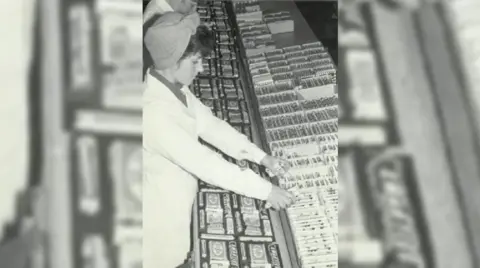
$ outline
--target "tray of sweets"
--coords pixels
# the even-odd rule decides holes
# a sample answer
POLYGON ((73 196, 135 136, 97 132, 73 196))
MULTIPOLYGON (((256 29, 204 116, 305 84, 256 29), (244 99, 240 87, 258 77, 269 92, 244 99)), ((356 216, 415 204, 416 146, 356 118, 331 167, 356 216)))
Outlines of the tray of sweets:
POLYGON ((273 62, 282 61, 287 60, 286 56, 282 53, 282 54, 273 55, 269 56, 266 56, 267 60, 268 63, 273 62))
POLYGON ((265 57, 267 57, 267 59, 271 57, 277 56, 284 55, 284 53, 282 49, 276 49, 265 53, 265 57))
POLYGON ((248 13, 252 12, 261 11, 259 4, 255 2, 249 3, 251 2, 238 2, 240 3, 236 3, 234 7, 235 9, 235 13, 240 13, 238 14, 244 13, 248 13))
POLYGON ((332 107, 330 106, 336 107, 338 103, 338 97, 333 96, 331 97, 326 97, 318 99, 312 100, 310 100, 300 101, 301 109, 306 110, 311 110, 320 109, 326 107, 332 107))
POLYGON ((279 103, 292 102, 297 100, 297 96, 295 92, 280 92, 274 94, 259 96, 257 99, 260 106, 269 105, 274 105, 279 103))
POLYGON ((247 30, 242 32, 241 37, 244 39, 254 39, 258 38, 269 37, 271 38, 271 34, 268 30, 268 29, 259 29, 255 30, 247 30))
POLYGON ((287 60, 280 60, 278 61, 272 61, 268 62, 268 66, 269 68, 273 68, 289 66, 289 64, 287 60))
POLYGON ((257 53, 259 54, 252 55, 248 57, 248 58, 249 63, 252 59, 252 61, 257 60, 266 60, 266 58, 265 53, 257 53))
POLYGON ((258 62, 250 64, 250 73, 252 76, 255 75, 267 74, 270 73, 268 66, 266 62, 258 62))
POLYGON ((285 52, 284 54, 288 60, 289 59, 296 58, 306 56, 303 51, 299 50, 301 51, 297 51, 287 52, 289 53, 285 52))
POLYGON ((292 72, 287 71, 287 72, 273 74, 272 77, 275 82, 282 81, 287 81, 291 80, 295 78, 292 72))
POLYGON ((333 122, 323 123, 318 122, 316 123, 311 124, 311 130, 312 130, 314 134, 319 135, 329 133, 336 133, 338 130, 338 124, 332 123, 333 122))
POLYGON ((310 55, 306 53, 305 54, 309 59, 309 60, 313 61, 323 59, 330 58, 330 56, 328 52, 324 52, 322 53, 318 53, 310 55))
POLYGON ((294 125, 302 124, 307 123, 307 121, 305 117, 302 113, 295 113, 297 114, 279 115, 281 116, 269 117, 263 118, 264 125, 269 129, 273 128, 277 128, 294 125))
POLYGON ((322 86, 329 84, 331 84, 331 79, 325 76, 320 76, 322 77, 306 78, 302 79, 300 83, 301 87, 302 88, 304 89, 308 88, 312 88, 322 86))
POLYGON ((280 81, 275 81, 275 85, 277 89, 278 92, 284 92, 293 90, 295 88, 295 84, 293 80, 284 80, 280 81))
POLYGON ((309 56, 317 54, 322 54, 326 52, 328 52, 326 48, 322 47, 324 48, 318 48, 304 49, 303 51, 304 55, 309 56))
POLYGON ((283 268, 281 261, 278 245, 266 242, 262 243, 231 241, 227 241, 212 239, 199 239, 200 257, 200 265, 197 267, 208 268, 238 268, 242 267, 261 268, 283 268))
MULTIPOLYGON (((282 65, 284 66, 270 67, 270 72, 274 75, 285 73, 288 73, 292 71, 291 67, 288 65, 282 65)), ((285 80, 284 78, 283 80, 285 80)))
POLYGON ((299 56, 301 57, 292 58, 288 58, 288 60, 289 64, 293 65, 298 64, 310 63, 311 62, 308 58, 307 56, 299 56))
POLYGON ((256 55, 261 55, 263 54, 258 54, 248 58, 248 63, 249 67, 252 66, 256 66, 256 64, 267 64, 267 62, 266 58, 262 56, 263 57, 259 57, 256 55))
POLYGON ((306 113, 306 115, 309 121, 312 122, 327 120, 333 119, 337 119, 338 117, 338 109, 334 108, 327 108, 329 109, 321 110, 314 110, 306 113))
POLYGON ((301 45, 293 45, 295 46, 284 47, 283 50, 284 53, 289 54, 287 53, 297 52, 301 51, 303 49, 301 45))
POLYGON ((316 76, 316 74, 314 70, 310 69, 297 69, 293 71, 293 76, 298 79, 308 78, 312 78, 316 76))
POLYGON ((330 65, 334 63, 333 62, 330 58, 325 58, 323 59, 314 61, 316 66, 330 65))
POLYGON ((274 116, 284 114, 294 113, 302 111, 302 109, 300 105, 296 102, 292 102, 292 103, 281 104, 273 106, 263 107, 259 107, 260 113, 262 117, 274 116))
POLYGON ((258 96, 260 96, 268 94, 276 93, 278 92, 277 87, 273 84, 268 84, 270 85, 256 86, 255 89, 255 94, 258 96))
POLYGON ((245 33, 256 31, 268 31, 268 28, 266 24, 262 22, 254 22, 250 23, 244 24, 243 25, 239 27, 240 33, 242 35, 245 33))
POLYGON ((317 75, 322 75, 335 74, 336 76, 336 67, 332 64, 327 64, 329 65, 319 66, 315 67, 314 70, 317 75))

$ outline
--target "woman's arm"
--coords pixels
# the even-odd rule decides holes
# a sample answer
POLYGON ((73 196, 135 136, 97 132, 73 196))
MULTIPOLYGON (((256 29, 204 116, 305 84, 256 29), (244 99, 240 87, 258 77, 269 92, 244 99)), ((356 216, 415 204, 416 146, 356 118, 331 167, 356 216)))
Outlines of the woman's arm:
POLYGON ((199 143, 197 139, 184 130, 177 122, 169 119, 164 110, 155 105, 144 106, 143 119, 143 142, 146 149, 164 156, 177 165, 206 182, 237 193, 243 195, 263 200, 267 200, 272 189, 272 184, 256 174, 251 169, 242 170, 237 166, 227 161, 215 153, 199 143))
POLYGON ((244 135, 239 132, 227 123, 213 115, 210 109, 197 100, 196 102, 197 108, 197 117, 199 122, 199 126, 198 130, 199 136, 207 142, 211 144, 237 160, 245 159, 260 164, 267 155, 264 151, 254 144, 244 135))

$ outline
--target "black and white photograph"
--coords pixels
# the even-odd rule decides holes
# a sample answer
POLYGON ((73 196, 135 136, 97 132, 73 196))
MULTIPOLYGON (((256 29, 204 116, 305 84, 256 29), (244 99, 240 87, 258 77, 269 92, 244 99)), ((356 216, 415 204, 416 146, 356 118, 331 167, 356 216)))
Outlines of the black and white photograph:
POLYGON ((266 1, 145 1, 144 22, 144 54, 145 86, 143 99, 143 267, 338 267, 338 137, 337 42, 338 2, 266 1))
POLYGON ((0 268, 382 268, 403 267, 426 268, 480 268, 480 122, 479 73, 480 7, 477 0, 53 0, 20 0, 1 3, 2 23, 0 113, 0 268))

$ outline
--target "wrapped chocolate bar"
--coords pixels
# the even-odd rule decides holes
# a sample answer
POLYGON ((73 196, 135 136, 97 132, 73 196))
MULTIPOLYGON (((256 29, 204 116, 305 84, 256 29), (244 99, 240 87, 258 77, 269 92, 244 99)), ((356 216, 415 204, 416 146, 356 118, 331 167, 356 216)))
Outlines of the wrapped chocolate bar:
POLYGON ((254 199, 248 197, 242 196, 240 198, 240 209, 242 213, 258 213, 258 207, 257 207, 255 202, 254 199))
POLYGON ((77 146, 78 172, 78 178, 79 186, 78 184, 79 199, 78 203, 80 211, 88 215, 93 215, 99 212, 101 208, 100 187, 99 153, 98 142, 93 136, 82 136, 77 139, 76 146, 77 146))
POLYGON ((289 66, 289 64, 287 60, 280 60, 276 61, 270 61, 268 62, 268 66, 270 69, 278 67, 284 67, 289 66))
POLYGON ((282 53, 280 54, 276 54, 268 56, 266 56, 268 63, 273 62, 283 61, 287 60, 286 56, 282 53))
POLYGON ((141 143, 117 140, 111 143, 109 150, 110 164, 110 172, 113 181, 115 201, 115 212, 117 220, 128 220, 141 221, 142 217, 142 189, 143 185, 142 172, 142 150, 141 143))
POLYGON ((92 44, 91 40, 92 36, 92 30, 90 8, 86 3, 72 4, 69 10, 68 18, 70 27, 70 33, 69 37, 70 43, 70 88, 74 91, 92 91, 94 88, 92 58, 91 56, 92 52, 92 44))
POLYGON ((322 43, 318 41, 318 42, 307 43, 302 45, 302 48, 305 49, 318 48, 322 48, 324 47, 322 43))
POLYGON ((238 242, 234 241, 226 241, 211 239, 200 239, 200 253, 199 251, 200 259, 200 267, 205 268, 203 267, 211 268, 215 267, 220 268, 220 267, 229 268, 240 268, 239 251, 238 242))
POLYGON ((267 250, 268 243, 260 243, 240 242, 240 249, 242 258, 241 259, 241 264, 248 267, 255 268, 273 268, 269 259, 269 253, 267 250))

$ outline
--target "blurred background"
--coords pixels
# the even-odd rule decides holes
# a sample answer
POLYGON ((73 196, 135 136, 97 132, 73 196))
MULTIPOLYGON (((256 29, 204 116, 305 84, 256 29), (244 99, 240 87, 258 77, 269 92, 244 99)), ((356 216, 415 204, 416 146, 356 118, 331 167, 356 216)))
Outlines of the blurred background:
MULTIPOLYGON (((340 165, 339 253, 340 267, 454 267, 471 268, 480 267, 480 146, 480 88, 480 37, 479 2, 474 0, 451 1, 429 0, 342 0, 337 9, 328 10, 316 7, 318 0, 295 4, 319 40, 325 45, 337 64, 340 105, 339 161, 340 165), (319 20, 318 12, 332 14, 331 19, 319 20), (334 43, 338 24, 338 46, 334 43)), ((2 4, 2 31, 5 35, 2 44, 2 76, 5 86, 0 107, 2 128, 0 182, 0 267, 26 267, 72 268, 81 267, 133 267, 138 259, 138 241, 128 241, 137 232, 140 207, 138 190, 141 184, 141 117, 138 108, 141 86, 141 39, 142 0, 44 0, 35 2, 24 0, 2 4), (130 227, 119 230, 112 227, 119 222, 130 227)))

